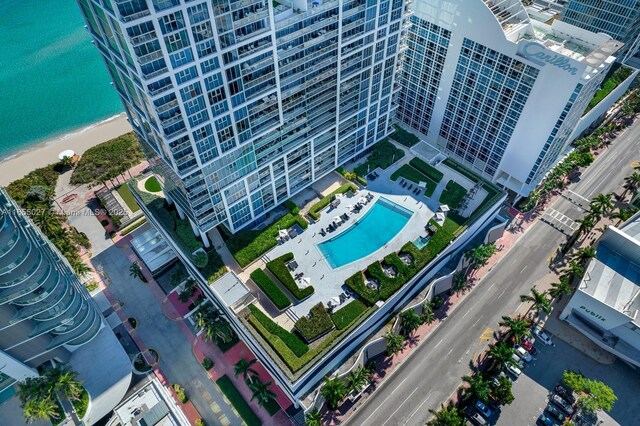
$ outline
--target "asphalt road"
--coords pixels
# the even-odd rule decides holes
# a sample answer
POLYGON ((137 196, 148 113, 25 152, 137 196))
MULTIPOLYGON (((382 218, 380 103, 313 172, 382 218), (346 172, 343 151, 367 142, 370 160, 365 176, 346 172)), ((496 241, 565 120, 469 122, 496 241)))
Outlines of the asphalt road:
MULTIPOLYGON (((519 295, 525 293, 548 272, 548 259, 566 238, 560 231, 538 220, 533 224, 500 262, 492 269, 463 301, 454 307, 448 318, 417 348, 410 359, 401 366, 377 390, 345 423, 351 425, 423 425, 431 416, 428 410, 439 408, 460 384, 461 377, 469 372, 469 361, 484 348, 502 316, 512 314, 520 304, 519 295)), ((640 120, 620 135, 611 147, 596 160, 583 174, 580 180, 568 189, 588 199, 598 194, 616 191, 622 186, 625 177, 631 173, 630 164, 635 160, 640 160, 640 120)), ((579 207, 566 199, 558 198, 550 207, 573 219, 579 219, 583 213, 579 207)))

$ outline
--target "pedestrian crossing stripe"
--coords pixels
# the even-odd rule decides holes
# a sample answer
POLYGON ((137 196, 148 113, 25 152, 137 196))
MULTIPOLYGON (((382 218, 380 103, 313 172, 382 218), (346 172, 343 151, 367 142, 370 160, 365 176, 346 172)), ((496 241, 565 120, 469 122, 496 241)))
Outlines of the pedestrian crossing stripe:
POLYGON ((219 417, 221 425, 226 426, 230 425, 231 422, 230 421, 225 415, 222 415, 219 417))
POLYGON ((486 328, 484 332, 482 334, 480 338, 480 341, 488 341, 492 339, 493 337, 493 330, 490 328, 486 328))
POLYGON ((220 406, 215 402, 211 402, 210 405, 211 408, 214 413, 219 414, 221 411, 220 406))

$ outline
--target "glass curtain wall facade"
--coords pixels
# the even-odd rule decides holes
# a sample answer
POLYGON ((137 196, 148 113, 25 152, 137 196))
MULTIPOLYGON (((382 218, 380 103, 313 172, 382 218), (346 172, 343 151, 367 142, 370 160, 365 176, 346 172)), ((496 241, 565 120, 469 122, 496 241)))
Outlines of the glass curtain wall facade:
POLYGON ((593 32, 603 32, 625 44, 619 53, 619 59, 623 62, 633 62, 635 66, 640 65, 640 0, 569 0, 564 7, 561 16, 562 21, 593 32))
POLYGON ((196 227, 204 232, 224 222, 233 232, 263 219, 265 213, 388 135, 399 87, 394 83, 406 9, 405 0, 300 0, 273 2, 264 0, 166 0, 78 0, 88 28, 105 62, 135 130, 140 134, 148 157, 168 193, 196 227))
MULTIPOLYGON (((4 365, 21 364, 25 367, 34 369, 50 360, 66 363, 70 359, 72 351, 95 337, 102 326, 101 318, 88 293, 65 259, 40 231, 21 211, 4 190, 0 187, 0 359, 7 357, 4 365)), ((14 381, 0 375, 0 391, 14 381)))

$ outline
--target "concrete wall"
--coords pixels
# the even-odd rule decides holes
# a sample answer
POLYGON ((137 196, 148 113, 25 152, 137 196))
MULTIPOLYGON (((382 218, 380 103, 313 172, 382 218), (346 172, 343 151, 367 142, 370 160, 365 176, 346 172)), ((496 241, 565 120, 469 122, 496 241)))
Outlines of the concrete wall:
POLYGON ((585 115, 581 118, 576 128, 570 138, 572 140, 576 139, 600 119, 624 94, 629 88, 634 79, 638 76, 640 70, 635 70, 629 77, 585 115))
POLYGON ((507 220, 502 218, 498 218, 503 222, 489 229, 485 237, 484 242, 485 244, 489 243, 493 243, 503 236, 507 224, 507 220))

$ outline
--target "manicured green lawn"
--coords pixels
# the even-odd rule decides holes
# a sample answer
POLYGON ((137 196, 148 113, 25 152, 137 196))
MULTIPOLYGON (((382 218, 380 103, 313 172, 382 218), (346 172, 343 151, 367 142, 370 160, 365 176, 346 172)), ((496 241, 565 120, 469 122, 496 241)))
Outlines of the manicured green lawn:
POLYGON ((133 213, 137 212, 140 208, 133 196, 129 187, 126 183, 117 188, 117 192, 127 205, 133 213))
POLYGON ((451 179, 447 184, 439 199, 440 203, 448 205, 452 209, 456 209, 460 204, 467 192, 466 189, 451 179))
POLYGON ((257 269, 249 275, 254 282, 267 296, 280 311, 291 305, 291 301, 269 277, 262 269, 257 269))
POLYGON ((413 167, 408 164, 404 164, 394 172, 391 176, 391 180, 396 181, 400 176, 415 183, 418 183, 422 181, 427 181, 428 177, 413 167))
POLYGON ((405 146, 410 148, 411 147, 419 142, 419 138, 413 134, 403 129, 397 125, 394 125, 395 132, 391 136, 392 139, 405 146))
POLYGON ((355 173, 360 176, 365 176, 369 171, 373 171, 377 167, 385 169, 395 162, 401 159, 404 155, 404 151, 398 148, 386 139, 384 139, 372 147, 372 151, 367 158, 366 162, 354 169, 355 173))
POLYGON ((144 186, 147 191, 155 193, 156 192, 160 192, 162 189, 161 185, 160 185, 155 176, 152 176, 146 180, 144 186))
POLYGON ((216 383, 222 392, 231 403, 238 413, 248 426, 260 426, 262 423, 258 417, 244 399, 231 380, 225 375, 216 381, 216 383))
POLYGON ((335 311, 331 314, 331 318, 334 323, 339 330, 343 329, 347 327, 356 319, 367 310, 366 305, 359 300, 354 300, 343 307, 335 311))
POLYGON ((439 183, 442 179, 444 175, 443 173, 419 158, 416 157, 410 160, 409 164, 427 176, 431 179, 436 183, 439 183))

